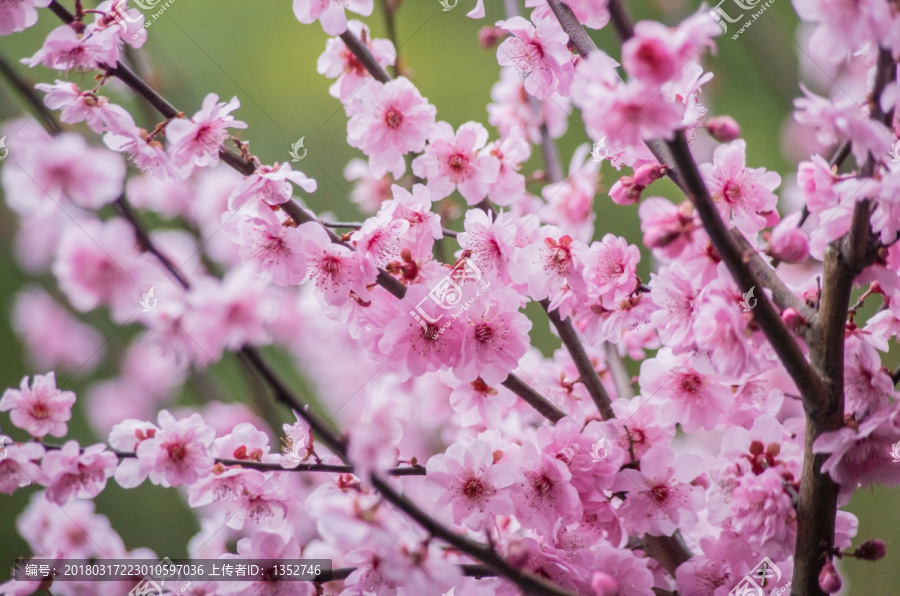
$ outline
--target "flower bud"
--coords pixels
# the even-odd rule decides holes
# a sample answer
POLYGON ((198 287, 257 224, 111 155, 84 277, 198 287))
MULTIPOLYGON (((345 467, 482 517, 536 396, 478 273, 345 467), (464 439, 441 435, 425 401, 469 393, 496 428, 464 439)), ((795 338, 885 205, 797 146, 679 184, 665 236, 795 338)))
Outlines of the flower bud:
POLYGON ((710 135, 716 140, 724 143, 732 141, 740 137, 740 128, 737 122, 731 116, 725 116, 719 116, 708 119, 705 126, 710 135))
POLYGON ((780 261, 791 264, 804 262, 809 257, 809 245, 807 236, 802 230, 791 224, 787 218, 782 223, 775 227, 768 239, 767 253, 780 261))
POLYGON ((489 49, 496 45, 500 39, 501 39, 505 36, 505 32, 500 28, 493 26, 487 26, 481 28, 478 33, 478 42, 481 47, 485 49, 489 49))
POLYGON ((789 329, 795 329, 803 325, 807 324, 807 320, 794 308, 786 308, 781 315, 783 320, 789 329))
POLYGON ((649 186, 654 181, 665 176, 667 170, 667 166, 663 164, 644 164, 636 169, 634 173, 633 179, 636 184, 643 187, 649 186))
POLYGON ((874 539, 865 542, 857 548, 854 554, 857 558, 865 560, 874 561, 881 559, 886 555, 886 546, 884 542, 878 539, 874 539))
POLYGON ((635 203, 639 201, 644 187, 637 185, 632 177, 624 176, 612 186, 608 194, 616 204, 623 205, 627 205, 635 203))
POLYGON ((823 567, 819 575, 819 585, 822 590, 827 593, 834 593, 840 590, 842 586, 842 581, 835 567, 831 561, 828 561, 823 567))

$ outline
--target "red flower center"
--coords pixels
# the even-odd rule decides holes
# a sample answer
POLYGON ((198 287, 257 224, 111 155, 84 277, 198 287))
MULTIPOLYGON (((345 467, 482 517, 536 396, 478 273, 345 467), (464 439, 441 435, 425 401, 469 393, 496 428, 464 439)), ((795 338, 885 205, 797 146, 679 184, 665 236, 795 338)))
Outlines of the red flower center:
POLYGON ((652 488, 650 492, 652 499, 658 503, 664 502, 667 498, 669 494, 669 490, 668 486, 664 485, 659 485, 652 488))
POLYGON ((398 110, 392 106, 386 111, 384 118, 384 122, 390 129, 395 130, 401 126, 403 122, 403 114, 398 110))

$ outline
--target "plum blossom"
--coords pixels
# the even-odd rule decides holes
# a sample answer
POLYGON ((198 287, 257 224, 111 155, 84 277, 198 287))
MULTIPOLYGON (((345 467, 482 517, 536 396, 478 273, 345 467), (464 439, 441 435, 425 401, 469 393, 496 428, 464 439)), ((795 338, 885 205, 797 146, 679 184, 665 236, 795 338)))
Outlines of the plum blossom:
POLYGON ((516 128, 523 129, 528 140, 534 143, 539 143, 541 138, 541 126, 545 125, 551 138, 558 138, 566 132, 568 115, 571 110, 571 100, 555 92, 545 101, 540 102, 540 109, 536 111, 529 101, 529 95, 525 89, 525 82, 514 67, 503 67, 500 72, 500 79, 491 90, 492 103, 488 104, 489 123, 498 129, 500 136, 504 139, 510 136, 516 128))
POLYGON ((505 21, 499 21, 496 25, 512 35, 497 48, 497 60, 501 66, 514 66, 524 80, 525 90, 539 100, 548 99, 554 92, 559 91, 561 95, 567 96, 574 72, 572 54, 566 46, 569 38, 556 20, 551 18, 540 19, 533 24, 521 17, 514 17, 505 21))
POLYGON ((426 486, 439 507, 450 507, 454 522, 478 531, 490 526, 497 516, 511 515, 514 511, 511 488, 516 480, 515 467, 509 463, 495 463, 491 447, 486 441, 476 440, 470 444, 454 443, 444 452, 429 459, 426 465, 428 482, 426 486))
POLYGON ((758 475, 745 475, 740 478, 732 494, 732 503, 733 515, 730 526, 745 539, 749 545, 761 552, 770 552, 777 557, 789 555, 792 551, 796 540, 796 513, 791 495, 785 490, 785 483, 780 470, 776 468, 768 468, 758 475))
POLYGON ((40 481, 42 477, 40 462, 45 453, 44 447, 37 443, 32 442, 17 444, 11 444, 7 437, 0 436, 0 449, 5 455, 0 461, 0 494, 11 494, 18 489, 31 483, 40 481))
MULTIPOLYGON (((317 65, 317 71, 326 77, 338 79, 329 87, 329 93, 343 103, 350 101, 363 87, 371 76, 363 65, 340 38, 331 38, 327 41, 325 50, 318 60, 317 65)), ((368 26, 358 20, 351 20, 348 24, 349 31, 368 47, 377 62, 383 66, 395 65, 397 54, 392 42, 385 39, 372 39, 368 26)))
POLYGON ((628 496, 620 511, 628 526, 633 532, 655 535, 670 535, 681 525, 694 523, 701 500, 701 488, 688 484, 697 477, 702 469, 697 456, 685 455, 675 458, 671 450, 661 444, 650 448, 641 459, 641 470, 625 469, 620 471, 610 490, 627 492, 628 496))
POLYGON ((621 302, 634 291, 637 283, 636 268, 640 255, 638 248, 629 244, 625 239, 607 233, 601 241, 592 243, 587 251, 579 252, 576 266, 579 270, 590 295, 599 297, 602 302, 611 304, 621 302))
POLYGON ((231 113, 240 107, 240 102, 236 97, 227 102, 219 102, 219 95, 210 93, 206 96, 200 109, 191 119, 183 118, 172 119, 166 126, 166 135, 169 141, 169 154, 176 171, 180 177, 185 178, 191 174, 195 167, 202 168, 211 167, 219 164, 219 153, 225 140, 229 138, 228 128, 242 129, 247 127, 246 123, 234 119, 231 113))
POLYGON ((107 479, 114 474, 118 461, 117 456, 106 450, 106 445, 98 444, 87 447, 82 451, 77 441, 69 440, 58 450, 49 450, 43 459, 42 467, 48 489, 46 494, 48 499, 60 505, 67 503, 73 498, 93 498, 105 488, 107 479))
POLYGON ((502 212, 496 216, 477 209, 466 211, 464 226, 466 231, 459 234, 457 240, 460 246, 466 251, 470 260, 482 274, 503 280, 508 280, 509 266, 515 255, 515 237, 518 230, 513 215, 508 212, 502 212))
POLYGON ((360 149, 369 157, 369 166, 372 176, 380 177, 389 172, 397 179, 407 170, 403 157, 406 153, 422 151, 435 123, 436 108, 425 99, 408 79, 401 77, 387 83, 369 82, 366 93, 346 106, 349 117, 347 143, 360 149))
POLYGON ((30 384, 28 375, 23 378, 18 389, 7 388, 0 399, 0 411, 11 411, 10 418, 13 424, 30 433, 33 437, 41 438, 48 434, 59 438, 67 433, 67 421, 71 419, 71 409, 77 397, 74 392, 57 390, 55 372, 50 372, 44 375, 36 375, 30 384))
POLYGON ((307 222, 298 228, 306 238, 305 251, 308 257, 308 278, 312 280, 317 290, 317 294, 326 304, 339 307, 345 305, 350 298, 351 292, 364 301, 370 296, 366 285, 374 280, 377 275, 376 269, 372 262, 359 252, 355 252, 344 246, 332 243, 324 229, 317 222, 307 222))
POLYGON ((485 147, 488 136, 487 130, 478 122, 468 122, 462 125, 455 134, 451 126, 445 122, 439 122, 433 128, 424 154, 416 158, 412 163, 412 171, 418 176, 428 179, 428 188, 432 195, 433 200, 444 198, 457 188, 469 205, 475 205, 484 199, 490 186, 497 182, 501 162, 495 156, 478 151, 485 147))
POLYGON ((524 137, 521 129, 517 127, 512 130, 504 139, 490 143, 480 153, 496 157, 499 161, 499 169, 497 181, 488 186, 488 195, 495 204, 502 206, 510 205, 526 192, 525 183, 525 178, 519 171, 523 162, 527 161, 531 154, 531 146, 524 137))
POLYGON ((267 207, 261 207, 258 216, 242 218, 238 224, 239 231, 240 257, 245 264, 251 264, 258 272, 271 277, 273 282, 283 286, 296 285, 307 276, 307 256, 304 250, 306 238, 302 231, 288 222, 280 221, 275 213, 267 207))
POLYGON ((768 226, 774 225, 778 220, 778 213, 774 210, 778 199, 773 192, 781 182, 781 178, 776 172, 768 172, 763 168, 750 169, 746 167, 746 142, 740 139, 716 149, 712 164, 706 163, 700 165, 700 169, 712 197, 723 216, 730 217, 735 226, 747 234, 753 234, 768 226))
POLYGON ((234 211, 239 210, 249 201, 257 199, 271 206, 277 206, 290 200, 292 195, 291 181, 309 194, 317 190, 317 182, 298 171, 293 171, 290 163, 276 164, 272 166, 262 166, 235 188, 228 200, 229 208, 234 211))
POLYGON ((568 467, 560 460, 530 442, 523 445, 518 451, 515 461, 521 469, 519 476, 521 480, 513 487, 516 518, 523 520, 524 525, 534 528, 541 532, 549 532, 561 519, 564 523, 578 520, 582 514, 582 505, 577 492, 571 483, 572 475, 568 467))
POLYGON ((542 240, 528 245, 521 249, 517 255, 516 266, 510 273, 517 283, 527 283, 528 295, 535 300, 541 300, 557 294, 566 285, 575 291, 584 292, 586 288, 582 276, 578 270, 580 263, 586 259, 587 246, 568 235, 562 235, 557 238, 548 235, 542 240), (581 254, 581 259, 575 256, 581 254))
POLYGON ((34 87, 48 94, 44 98, 45 105, 52 110, 61 110, 60 120, 65 123, 77 123, 85 121, 92 130, 97 133, 103 132, 107 121, 115 116, 122 117, 127 112, 119 106, 110 103, 109 99, 89 91, 84 93, 75 83, 57 80, 55 84, 39 84, 34 87))
POLYGON ((115 67, 119 58, 118 35, 114 28, 105 28, 89 27, 84 33, 78 34, 73 26, 63 25, 51 31, 41 48, 29 59, 24 59, 22 62, 32 67, 42 63, 46 67, 64 71, 74 70, 89 71, 103 66, 115 67))
POLYGON ((345 10, 349 10, 363 16, 371 15, 373 8, 373 0, 293 0, 293 12, 301 24, 310 24, 318 20, 321 24, 324 31, 329 35, 340 35, 349 28, 345 10))
POLYGON ((37 22, 38 14, 36 8, 47 6, 51 0, 4 0, 0 5, 0 35, 7 35, 21 31, 33 25, 37 22))
POLYGON ((199 414, 193 414, 187 418, 176 420, 168 410, 162 410, 158 416, 158 428, 152 435, 138 443, 136 451, 138 462, 145 469, 152 483, 168 487, 173 487, 192 483, 209 474, 214 460, 209 450, 215 437, 215 431, 205 423, 199 414))

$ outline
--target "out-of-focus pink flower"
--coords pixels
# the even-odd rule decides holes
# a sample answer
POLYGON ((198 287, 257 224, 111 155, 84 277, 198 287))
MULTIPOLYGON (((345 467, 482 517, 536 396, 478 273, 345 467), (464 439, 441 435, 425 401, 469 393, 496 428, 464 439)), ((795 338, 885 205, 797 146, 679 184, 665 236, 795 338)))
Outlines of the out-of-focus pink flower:
POLYGON ((54 371, 44 375, 36 375, 30 385, 28 375, 22 379, 19 389, 6 389, 0 401, 0 411, 11 411, 10 417, 13 424, 29 432, 33 437, 41 438, 48 434, 59 438, 67 433, 67 422, 71 417, 71 409, 76 399, 75 393, 57 389, 54 371))
POLYGON ((54 369, 58 367, 73 373, 88 373, 96 367, 102 354, 102 337, 95 329, 82 323, 40 288, 33 286, 17 294, 12 311, 13 326, 22 339, 28 351, 30 360, 40 369, 54 369))
POLYGON ((38 482, 43 478, 39 460, 44 456, 45 450, 41 444, 32 442, 11 444, 6 437, 0 436, 0 449, 5 456, 0 462, 0 494, 11 494, 19 488, 38 482))
POLYGON ((372 175, 379 177, 390 171, 396 180, 407 170, 403 157, 406 153, 422 151, 435 123, 436 108, 425 99, 408 79, 401 77, 386 83, 372 81, 367 86, 366 93, 360 95, 359 99, 347 105, 347 112, 349 116, 347 143, 360 149, 369 157, 369 165, 372 175))
POLYGON ((0 3, 0 35, 8 35, 12 33, 20 32, 36 23, 38 18, 38 13, 36 8, 48 6, 51 0, 13 0, 0 3))
POLYGON ((524 137, 522 130, 518 127, 511 130, 509 134, 505 139, 488 144, 480 153, 495 156, 500 163, 497 181, 489 185, 488 195, 495 204, 505 206, 513 203, 526 192, 525 177, 519 173, 521 166, 531 156, 531 146, 524 137))
POLYGON ((238 224, 241 261, 253 266, 256 271, 271 278, 274 283, 283 286, 295 285, 303 281, 307 273, 307 255, 304 251, 306 237, 303 231, 287 222, 280 221, 278 217, 269 207, 263 205, 259 207, 258 216, 241 218, 238 224))
POLYGON ((802 214, 798 212, 785 218, 775 226, 767 240, 768 244, 766 252, 774 258, 786 263, 803 263, 809 256, 809 243, 807 234, 798 226, 802 214))
MULTIPOLYGON (((338 79, 329 87, 329 93, 343 103, 350 101, 371 76, 364 66, 340 38, 331 38, 327 41, 325 51, 319 58, 317 64, 317 71, 325 77, 338 79)), ((368 47, 378 64, 386 66, 395 64, 397 54, 392 42, 386 39, 373 39, 367 25, 358 20, 351 20, 348 24, 349 31, 368 47)))
POLYGON ((166 127, 166 135, 170 143, 169 153, 176 171, 180 177, 185 178, 191 174, 195 167, 203 168, 217 165, 219 161, 219 153, 225 140, 229 138, 228 128, 242 129, 248 127, 244 122, 235 120, 231 113, 240 107, 240 102, 236 97, 225 103, 219 101, 219 95, 209 93, 204 100, 201 108, 191 119, 179 118, 171 120, 166 127))
POLYGON ((39 64, 58 70, 78 70, 89 71, 105 65, 115 67, 119 57, 118 43, 119 37, 114 29, 105 29, 90 25, 83 34, 78 34, 72 26, 62 25, 51 32, 40 49, 29 59, 24 59, 23 63, 33 67, 39 64))
POLYGON ((545 125, 551 138, 558 138, 564 134, 567 129, 567 119, 571 109, 571 100, 555 91, 547 100, 540 102, 540 109, 536 111, 530 102, 529 96, 524 86, 525 82, 515 68, 505 67, 500 70, 500 80, 492 86, 491 95, 492 103, 488 104, 489 123, 498 129, 501 138, 506 138, 517 128, 524 130, 527 138, 533 143, 540 143, 541 137, 540 126, 545 125))
POLYGON ((556 19, 552 17, 536 20, 535 25, 521 17, 514 17, 505 21, 499 21, 496 25, 512 35, 498 47, 497 58, 500 66, 514 66, 524 79, 525 91, 541 100, 547 99, 558 90, 563 96, 568 95, 574 71, 572 54, 567 47, 568 37, 556 19))
POLYGON ((81 450, 77 441, 72 440, 66 442, 60 450, 49 450, 43 458, 42 469, 46 477, 45 481, 48 488, 46 495, 49 500, 62 505, 74 498, 93 498, 105 488, 107 479, 113 475, 118 462, 117 456, 106 450, 105 444, 96 444, 81 450))
POLYGON ((336 36, 346 32, 348 25, 345 9, 364 16, 371 15, 373 8, 373 0, 293 0, 293 12, 301 24, 310 24, 318 20, 326 34, 336 36))
POLYGON ((740 128, 736 120, 730 116, 724 115, 710 118, 706 122, 705 127, 709 134, 715 139, 720 142, 727 143, 735 140, 740 137, 740 128))
POLYGON ((457 188, 469 205, 475 205, 484 199, 490 186, 496 182, 499 174, 500 162, 495 156, 478 151, 485 146, 488 136, 487 130, 478 122, 468 122, 462 125, 455 134, 451 126, 445 122, 439 122, 433 128, 424 154, 416 158, 412 163, 413 174, 427 179, 433 200, 444 198, 457 188))

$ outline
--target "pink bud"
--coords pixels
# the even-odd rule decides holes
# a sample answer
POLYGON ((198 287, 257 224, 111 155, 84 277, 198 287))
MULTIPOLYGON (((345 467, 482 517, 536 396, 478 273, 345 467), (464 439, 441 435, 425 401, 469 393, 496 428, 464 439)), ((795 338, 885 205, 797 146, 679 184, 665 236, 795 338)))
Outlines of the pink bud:
POLYGON ((478 33, 478 42, 481 47, 485 49, 489 49, 496 45, 500 39, 501 39, 505 36, 505 32, 500 28, 493 26, 487 26, 480 29, 478 33))
POLYGON ((652 182, 664 176, 667 171, 667 166, 663 164, 644 164, 635 170, 633 178, 636 184, 643 187, 649 186, 652 182))
POLYGON ((604 572, 595 572, 592 579, 591 586, 597 596, 617 596, 619 593, 619 586, 617 581, 611 576, 604 572))
POLYGON ((608 194, 616 204, 623 205, 627 205, 635 203, 639 201, 644 187, 636 184, 633 178, 627 176, 623 177, 612 186, 608 194))
POLYGON ((798 226, 800 213, 796 213, 787 217, 777 225, 767 239, 768 245, 766 252, 775 258, 786 263, 802 263, 809 257, 809 244, 807 235, 798 226))
POLYGON ((793 329, 803 325, 807 324, 807 320, 794 308, 788 308, 783 311, 781 316, 788 328, 793 329))
POLYGON ((737 122, 731 116, 725 116, 719 116, 708 119, 705 125, 708 132, 713 138, 721 142, 730 142, 740 137, 740 128, 737 122))
POLYGON ((834 593, 840 590, 842 586, 842 581, 835 567, 831 561, 828 561, 823 567, 819 575, 819 585, 822 590, 827 593, 834 593))
POLYGON ((886 555, 886 546, 884 542, 878 539, 874 539, 865 542, 857 548, 854 554, 857 558, 865 560, 874 561, 881 559, 886 555))

